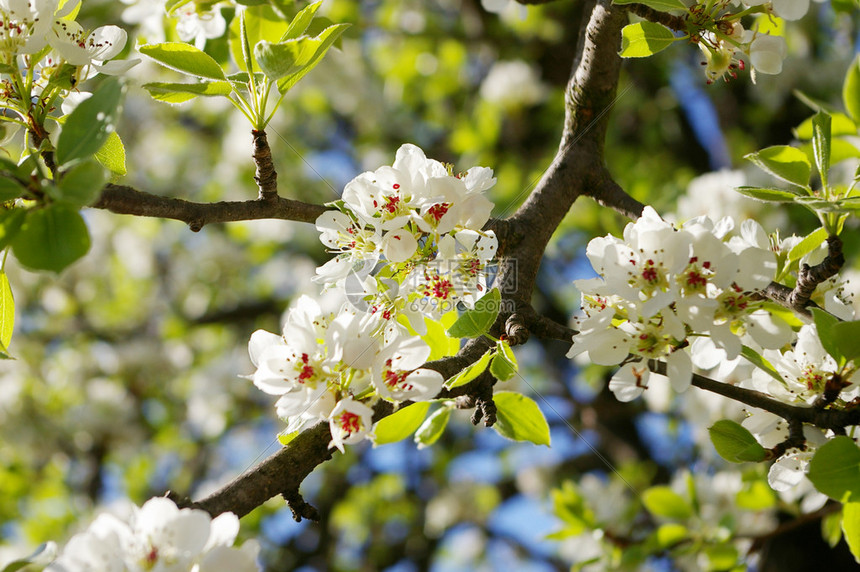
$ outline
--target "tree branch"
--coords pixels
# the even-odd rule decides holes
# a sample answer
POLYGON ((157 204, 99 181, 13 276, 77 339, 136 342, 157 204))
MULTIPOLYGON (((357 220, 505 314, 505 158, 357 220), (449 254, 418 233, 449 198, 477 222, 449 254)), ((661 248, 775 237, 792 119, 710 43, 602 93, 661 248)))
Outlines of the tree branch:
POLYGON ((159 196, 137 190, 128 186, 109 184, 103 190, 98 200, 90 206, 120 214, 163 218, 183 221, 195 232, 201 230, 205 224, 263 219, 279 219, 313 223, 319 215, 328 210, 325 206, 307 203, 275 196, 271 198, 242 201, 224 201, 213 203, 195 203, 181 199, 159 196))
POLYGON ((642 4, 635 4, 628 4, 624 6, 628 11, 648 21, 661 24, 675 31, 687 33, 688 31, 685 18, 681 16, 671 14, 654 9, 642 4))
POLYGON ((832 235, 827 238, 828 248, 828 254, 822 262, 811 267, 807 264, 803 265, 798 274, 797 284, 794 289, 789 295, 787 301, 792 308, 805 308, 818 285, 837 274, 845 262, 842 250, 842 241, 838 236, 832 235))
POLYGON ((278 195, 277 186, 277 173, 273 165, 271 150, 268 143, 265 131, 261 130, 252 130, 253 142, 253 157, 256 168, 254 179, 258 185, 259 193, 258 197, 260 201, 272 202, 276 200, 278 195))

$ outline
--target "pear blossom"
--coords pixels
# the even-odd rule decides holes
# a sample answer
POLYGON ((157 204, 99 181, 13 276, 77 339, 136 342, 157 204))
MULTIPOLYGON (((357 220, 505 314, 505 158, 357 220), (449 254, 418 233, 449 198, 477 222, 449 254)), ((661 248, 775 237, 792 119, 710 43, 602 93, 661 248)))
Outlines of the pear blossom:
POLYGON ((194 41, 194 45, 199 49, 203 49, 207 40, 221 37, 226 32, 226 22, 219 7, 213 7, 207 11, 199 11, 197 1, 183 5, 170 14, 179 20, 176 26, 176 31, 182 41, 194 41))
POLYGON ((48 42, 55 52, 59 55, 59 59, 84 70, 79 79, 87 79, 91 71, 111 75, 123 74, 140 61, 136 59, 108 62, 122 51, 127 41, 127 33, 121 28, 111 25, 99 27, 88 33, 75 21, 63 19, 56 19, 48 36, 48 42))
POLYGON ((224 513, 213 519, 206 511, 185 508, 179 509, 170 499, 158 497, 148 500, 141 508, 136 508, 128 521, 107 513, 101 514, 86 531, 73 537, 56 560, 45 569, 50 572, 86 572, 92 570, 102 570, 108 572, 135 572, 139 570, 184 570, 199 572, 225 569, 224 563, 229 562, 229 569, 237 572, 258 570, 256 559, 259 547, 255 541, 246 541, 239 549, 233 546, 239 530, 239 519, 232 513, 224 513))
POLYGON ((779 74, 782 70, 782 65, 787 53, 787 44, 783 37, 764 34, 756 34, 749 45, 749 51, 750 61, 754 69, 759 72, 772 75, 779 74))
POLYGON ((47 41, 46 35, 49 30, 57 8, 58 0, 0 0, 0 53, 13 58, 20 54, 32 54, 43 48, 47 41))
MULTIPOLYGON (((776 271, 775 258, 764 231, 753 221, 744 221, 738 234, 733 234, 735 223, 728 217, 715 222, 706 217, 693 218, 678 229, 662 220, 652 208, 646 206, 639 220, 626 226, 621 239, 612 236, 598 237, 588 243, 586 254, 600 278, 574 281, 582 296, 584 316, 576 320, 577 331, 567 357, 588 354, 590 360, 601 365, 618 365, 630 355, 640 359, 665 359, 671 385, 675 391, 683 391, 691 384, 693 363, 702 363, 714 368, 720 360, 733 361, 740 355, 743 337, 749 334, 759 347, 778 348, 790 341, 791 331, 788 325, 759 309, 761 303, 753 297, 754 291, 767 287, 776 271), (695 358, 691 353, 691 343, 702 356, 695 358), (708 339, 707 348, 696 341, 700 339, 708 339)), ((648 377, 637 373, 640 365, 628 364, 613 378, 610 388, 621 398, 633 399, 643 392, 648 377)))
POLYGON ((345 444, 355 444, 366 438, 371 438, 370 429, 372 425, 373 410, 362 403, 351 398, 345 398, 338 403, 329 416, 330 428, 332 439, 329 445, 337 448, 343 453, 345 444))
POLYGON ((398 343, 391 344, 377 356, 373 371, 373 384, 381 397, 397 401, 411 400, 415 401, 432 399, 441 390, 444 379, 441 374, 435 371, 419 367, 429 358, 430 348, 419 337, 413 337, 398 343))

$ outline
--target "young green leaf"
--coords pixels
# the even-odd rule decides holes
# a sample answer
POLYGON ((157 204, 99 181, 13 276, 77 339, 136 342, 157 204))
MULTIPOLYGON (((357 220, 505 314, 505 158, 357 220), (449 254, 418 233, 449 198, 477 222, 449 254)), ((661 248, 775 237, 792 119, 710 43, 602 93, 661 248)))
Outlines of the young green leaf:
POLYGON ((808 477, 818 491, 840 502, 855 502, 860 501, 860 449, 850 437, 838 435, 820 447, 816 452, 809 464, 808 477))
POLYGON ((304 34, 324 0, 320 0, 307 6, 296 15, 290 23, 288 28, 279 41, 283 41, 296 38, 304 34))
POLYGON ((0 174, 0 202, 8 201, 20 197, 26 192, 26 188, 16 179, 1 173, 0 174))
POLYGON ((644 21, 638 23, 626 25, 622 30, 622 44, 619 56, 626 58, 632 58, 647 57, 663 50, 673 43, 676 39, 671 30, 660 24, 644 21))
POLYGON ((648 511, 657 516, 678 520, 683 520, 691 517, 693 513, 692 508, 686 500, 673 490, 667 486, 654 486, 644 491, 642 495, 642 500, 645 507, 648 511))
POLYGON ((230 25, 229 45, 231 54, 239 69, 247 73, 249 63, 248 59, 253 57, 253 47, 260 41, 278 42, 288 28, 288 23, 281 18, 271 6, 260 5, 246 8, 244 12, 244 29, 247 39, 248 58, 246 58, 243 48, 242 29, 242 23, 240 18, 234 18, 230 25))
POLYGON ((22 227, 28 211, 22 208, 14 208, 10 210, 0 210, 0 250, 5 249, 17 235, 22 227))
POLYGON ((515 441, 529 441, 538 445, 550 446, 550 437, 549 426, 543 414, 535 402, 524 395, 514 392, 505 391, 493 394, 493 399, 497 409, 497 421, 492 427, 502 436, 515 441))
POLYGON ((108 180, 108 171, 94 159, 87 159, 74 165, 62 174, 58 184, 53 193, 55 199, 77 207, 89 205, 95 201, 108 180))
POLYGON ((145 84, 141 87, 147 90, 152 98, 158 101, 173 104, 180 104, 200 96, 229 96, 232 91, 232 84, 227 81, 202 81, 197 83, 167 82, 154 82, 145 84))
POLYGON ((222 80, 226 79, 223 69, 210 55, 191 45, 183 42, 167 42, 163 43, 142 45, 139 49, 140 53, 144 54, 164 66, 184 74, 207 79, 222 80))
POLYGON ((854 59, 848 69, 843 85, 842 95, 845 108, 855 123, 860 124, 860 53, 854 59))
POLYGON ((472 381, 485 371, 494 352, 489 350, 478 360, 447 381, 445 385, 450 389, 464 385, 472 381))
POLYGON ((318 48, 320 41, 314 38, 302 37, 278 43, 263 41, 257 43, 254 49, 254 56, 264 74, 270 81, 276 81, 287 76, 295 74, 302 70, 308 64, 318 48))
POLYGON ((382 419, 374 425, 374 445, 381 445, 396 442, 406 438, 414 432, 421 426, 430 407, 430 401, 424 401, 411 404, 382 419))
POLYGON ((9 347, 12 337, 15 319, 15 311, 13 295, 8 277, 4 271, 0 271, 0 350, 5 352, 9 347))
POLYGON ((320 41, 308 62, 297 72, 286 76, 278 81, 278 91, 283 94, 290 89, 303 77, 315 67, 322 59, 324 55, 350 25, 351 24, 337 24, 324 29, 315 39, 320 41))
POLYGON ((498 289, 494 288, 475 303, 475 307, 463 313, 452 326, 448 329, 448 333, 451 337, 460 338, 474 338, 482 335, 486 333, 495 321, 500 309, 501 301, 501 295, 498 289))
POLYGON ((831 119, 830 115, 820 110, 813 118, 813 154, 821 179, 823 188, 828 188, 828 176, 830 167, 831 133, 831 119))
POLYGON ((741 355, 751 363, 769 375, 776 380, 785 385, 785 381, 771 363, 753 349, 744 345, 742 348, 741 355))
POLYGON ((1 572, 17 572, 31 565, 44 566, 51 562, 56 557, 56 544, 46 542, 38 546, 34 552, 22 558, 12 561, 5 565, 1 572))
POLYGON ((840 348, 833 327, 840 322, 837 318, 826 312, 817 308, 812 308, 813 319, 815 324, 818 335, 823 347, 836 361, 841 368, 847 361, 840 348))
POLYGON ((114 175, 119 176, 123 176, 127 173, 125 148, 119 135, 115 131, 110 133, 103 146, 96 152, 94 156, 97 161, 114 175))
POLYGON ((836 546, 842 538, 842 514, 841 510, 838 512, 831 513, 822 518, 821 528, 822 530, 822 537, 832 549, 836 546))
POLYGON ((67 117, 57 143, 56 160, 61 166, 74 160, 88 157, 99 151, 115 128, 119 114, 124 88, 116 78, 110 78, 100 85, 93 93, 91 97, 81 102, 67 117))
POLYGON ((744 157, 751 161, 765 171, 780 179, 803 188, 807 188, 811 172, 811 166, 807 155, 799 149, 788 146, 772 146, 755 153, 748 154, 744 157))
POLYGON ((61 203, 54 203, 44 208, 32 209, 28 211, 22 227, 12 241, 13 252, 21 264, 35 270, 47 270, 59 272, 87 253, 90 246, 90 239, 86 225, 77 210, 61 203))
MULTIPOLYGON (((439 320, 432 320, 425 316, 424 320, 427 330, 426 334, 421 337, 430 348, 431 352, 427 359, 431 361, 455 354, 459 349, 460 344, 458 339, 448 336, 445 324, 452 323, 450 316, 444 316, 439 320)), ((451 312, 456 316, 456 311, 451 312)))
MULTIPOLYGON (((847 135, 857 135, 858 126, 850 118, 843 113, 835 112, 837 113, 828 113, 831 117, 831 137, 837 137, 847 135)), ((797 139, 804 140, 811 140, 813 137, 813 121, 816 116, 814 115, 805 120, 796 128, 793 131, 797 139)))
POLYGON ((832 331, 836 346, 842 355, 848 360, 856 360, 860 355, 860 321, 836 322, 832 327, 832 331))
POLYGON ((788 255, 788 261, 791 262, 797 261, 817 249, 827 238, 828 234, 827 229, 823 227, 819 227, 793 246, 788 255))
POLYGON ((743 195, 757 200, 771 202, 794 202, 798 196, 798 193, 783 189, 766 188, 758 187, 743 186, 733 189, 737 192, 743 195))
POLYGON ((856 562, 860 563, 860 502, 850 502, 843 505, 842 516, 842 529, 845 539, 856 562))
POLYGON ((442 435, 449 421, 452 407, 448 405, 444 405, 432 413, 415 432, 414 439, 420 449, 433 445, 442 435))
POLYGON ((733 463, 752 462, 758 462, 764 460, 766 454, 765 450, 748 430, 734 421, 724 419, 717 421, 708 431, 712 442, 719 455, 726 460, 733 463))
POLYGON ((500 381, 506 381, 513 377, 518 370, 518 366, 516 358, 510 346, 506 340, 500 340, 497 345, 498 351, 490 363, 490 370, 494 377, 500 381))

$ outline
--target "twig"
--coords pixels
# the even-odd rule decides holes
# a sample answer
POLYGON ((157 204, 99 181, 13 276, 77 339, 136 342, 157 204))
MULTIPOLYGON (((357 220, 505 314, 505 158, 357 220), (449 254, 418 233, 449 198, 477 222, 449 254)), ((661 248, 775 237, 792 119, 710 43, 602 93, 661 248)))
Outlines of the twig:
POLYGON ((254 177, 259 189, 259 194, 258 198, 262 201, 275 201, 278 195, 277 186, 277 173, 273 165, 271 150, 268 143, 265 131, 261 130, 252 130, 253 142, 253 157, 256 168, 254 177))
POLYGON ((654 9, 642 4, 635 4, 628 4, 624 6, 628 11, 648 21, 661 24, 675 31, 682 32, 688 32, 686 21, 683 16, 674 15, 654 9))
POLYGON ((828 254, 822 262, 812 267, 804 263, 798 274, 797 284, 794 289, 789 295, 787 301, 791 308, 805 308, 814 292, 817 286, 838 273, 845 261, 842 249, 842 241, 838 236, 832 235, 827 238, 828 248, 828 254))
POLYGON ((225 201, 213 203, 195 203, 181 199, 159 196, 137 190, 127 186, 108 184, 92 207, 106 210, 119 214, 164 218, 183 221, 195 232, 201 230, 206 224, 261 219, 279 219, 313 223, 320 214, 330 209, 323 206, 275 196, 274 200, 225 201))

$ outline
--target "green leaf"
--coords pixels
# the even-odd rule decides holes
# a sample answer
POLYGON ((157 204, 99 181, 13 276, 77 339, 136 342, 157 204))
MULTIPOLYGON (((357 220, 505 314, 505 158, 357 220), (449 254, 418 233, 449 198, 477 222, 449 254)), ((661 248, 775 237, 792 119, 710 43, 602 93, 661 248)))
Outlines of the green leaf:
POLYGON ((765 450, 748 430, 734 421, 724 419, 718 421, 708 429, 711 440, 718 454, 727 461, 735 463, 748 462, 758 462, 764 460, 766 454, 765 450))
POLYGON ((831 141, 832 137, 831 130, 831 119, 830 115, 820 110, 813 118, 813 154, 817 168, 821 178, 823 187, 828 188, 828 177, 830 166, 830 161, 831 141))
POLYGON ((618 5, 624 5, 636 3, 644 5, 659 11, 666 12, 674 10, 685 11, 688 9, 680 0, 613 0, 613 4, 618 5))
POLYGON ((15 319, 15 311, 13 295, 8 277, 4 271, 0 271, 0 349, 5 352, 9 347, 12 337, 15 319))
POLYGON ((304 34, 323 2, 324 1, 320 0, 307 6, 298 13, 290 23, 288 28, 279 41, 284 41, 290 39, 294 39, 304 34))
POLYGON ((281 433, 277 437, 280 444, 285 447, 291 442, 300 434, 301 430, 297 430, 290 433, 285 434, 281 433))
POLYGON ((842 537, 842 512, 841 511, 828 514, 822 519, 821 527, 822 529, 822 537, 832 549, 838 544, 842 537))
POLYGON ((743 187, 736 187, 734 190, 743 195, 760 201, 779 202, 794 202, 798 196, 798 193, 783 189, 741 186, 743 187))
POLYGON ((647 57, 663 50, 673 43, 676 39, 671 30, 660 24, 646 21, 627 25, 622 29, 622 43, 620 56, 626 58, 632 58, 647 57))
POLYGON ((644 491, 642 495, 642 500, 644 505, 648 511, 657 516, 678 520, 683 520, 691 517, 693 513, 692 508, 686 500, 668 486, 654 486, 644 491))
POLYGON ((0 210, 0 250, 5 249, 19 233, 24 221, 26 217, 27 210, 22 208, 15 208, 10 210, 0 210))
MULTIPOLYGON (((252 46, 261 41, 278 42, 288 28, 288 24, 269 6, 260 5, 244 10, 244 30, 247 40, 247 46, 243 49, 242 28, 241 18, 234 18, 230 25, 230 32, 229 45, 231 54, 239 69, 245 72, 248 71, 249 60, 253 58, 252 46), (247 58, 244 50, 248 49, 247 58)), ((253 60, 249 63, 253 68, 253 60)))
POLYGON ((774 176, 789 183, 802 187, 807 189, 811 171, 811 166, 807 155, 799 149, 788 146, 772 146, 755 153, 748 154, 744 157, 751 161, 765 171, 774 176))
POLYGON ((1 173, 0 174, 0 202, 5 202, 20 197, 26 192, 26 188, 16 179, 1 173))
POLYGON ((779 373, 771 363, 752 348, 744 345, 742 348, 741 354, 744 358, 779 382, 785 385, 785 382, 779 373))
POLYGON ((438 321, 425 317, 424 321, 427 329, 427 333, 421 337, 425 342, 431 348, 431 352, 427 359, 431 361, 455 354, 459 349, 460 344, 459 339, 453 338, 447 335, 447 331, 446 324, 450 325, 456 318, 456 310, 452 310, 450 313, 443 316, 438 321))
POLYGON ((491 348, 481 358, 448 380, 445 385, 450 389, 464 385, 472 381, 485 371, 494 352, 491 348))
POLYGON ((63 174, 54 192, 55 199, 80 207, 88 205, 95 201, 108 180, 108 171, 94 159, 89 159, 75 164, 63 174))
POLYGON ((707 558, 707 571, 724 571, 732 569, 738 562, 739 553, 736 547, 732 544, 725 543, 707 546, 704 550, 707 558))
POLYGON ((818 491, 840 502, 855 502, 860 500, 860 450, 851 438, 844 436, 836 436, 817 450, 809 465, 808 477, 818 491))
POLYGON ((850 502, 843 505, 842 516, 842 529, 845 539, 856 562, 860 563, 860 503, 856 502, 850 502))
POLYGON ((856 123, 860 123, 860 53, 854 59, 848 69, 843 85, 842 95, 843 103, 848 114, 856 123))
POLYGON ((115 128, 119 115, 124 88, 116 78, 109 78, 96 89, 91 97, 81 102, 67 117, 57 142, 56 157, 58 164, 64 165, 74 160, 88 157, 99 151, 115 128))
POLYGON ((518 370, 518 366, 516 358, 509 344, 506 340, 500 340, 497 345, 498 351, 490 363, 490 370, 493 376, 500 381, 506 381, 513 377, 518 370))
MULTIPOLYGON (((831 119, 831 136, 836 137, 846 135, 856 135, 858 127, 849 117, 842 113, 830 113, 831 119)), ((811 140, 813 137, 813 120, 816 116, 814 115, 803 121, 794 131, 795 136, 801 140, 811 140)))
POLYGON ((32 564, 46 566, 54 556, 56 551, 56 546, 52 543, 41 543, 33 553, 23 558, 10 562, 4 566, 1 572, 16 572, 32 564))
POLYGON ((257 43, 254 49, 254 56, 261 69, 268 79, 276 81, 286 76, 298 73, 308 64, 314 55, 320 43, 317 39, 306 37, 275 43, 264 41, 257 43))
POLYGON ((313 55, 308 62, 302 69, 295 73, 284 77, 278 81, 278 91, 283 94, 290 89, 303 77, 317 65, 328 50, 351 24, 337 24, 324 29, 315 39, 320 41, 313 55))
POLYGON ((373 431, 375 445, 381 445, 396 442, 406 438, 413 433, 421 426, 430 407, 430 401, 424 401, 411 404, 382 419, 375 424, 373 431))
POLYGON ((492 427, 502 436, 515 441, 529 441, 538 445, 550 446, 550 437, 549 426, 542 412, 533 400, 519 393, 506 391, 495 393, 493 399, 497 409, 497 421, 492 427))
POLYGON ((110 133, 107 139, 101 149, 95 153, 94 157, 99 163, 113 174, 117 176, 123 176, 127 173, 125 148, 119 135, 115 131, 110 133))
POLYGON ((450 418, 451 410, 451 406, 446 405, 438 409, 425 420, 415 433, 414 440, 420 449, 433 445, 442 435, 450 418))
POLYGON ((60 203, 56 203, 43 208, 29 210, 22 226, 12 242, 13 252, 21 264, 35 270, 47 270, 59 272, 86 254, 90 246, 90 239, 86 225, 78 212, 69 206, 60 203))
POLYGON ((164 43, 143 45, 139 49, 140 53, 144 54, 164 66, 179 72, 197 77, 224 81, 226 77, 220 65, 210 56, 201 50, 189 44, 182 42, 166 42, 164 43))
POLYGON ((832 327, 832 332, 837 347, 842 355, 848 360, 856 360, 860 355, 860 321, 847 321, 835 323, 832 327))
POLYGON ((801 259, 815 250, 827 239, 828 233, 824 227, 819 227, 792 247, 788 254, 788 260, 790 263, 801 259))
POLYGON ((775 507, 777 502, 777 498, 774 492, 767 483, 761 480, 756 480, 751 483, 749 487, 737 492, 735 500, 738 507, 746 510, 757 511, 766 510, 775 507))
POLYGON ((685 526, 675 523, 664 523, 654 532, 654 538, 659 548, 664 550, 673 546, 684 540, 688 537, 689 533, 685 526))
POLYGON ((847 361, 845 357, 842 353, 833 328, 839 321, 836 317, 818 308, 811 308, 811 310, 818 335, 823 347, 836 361, 841 368, 847 361))
POLYGON ((142 87, 147 90, 153 99, 167 103, 174 104, 184 103, 199 96, 229 96, 232 92, 232 84, 227 81, 203 81, 198 83, 181 83, 155 82, 144 84, 142 87))
POLYGON ((483 335, 488 331, 495 321, 500 309, 501 303, 501 295, 498 289, 494 288, 475 303, 475 307, 463 313, 452 326, 448 329, 448 333, 451 337, 458 338, 474 338, 483 335))

